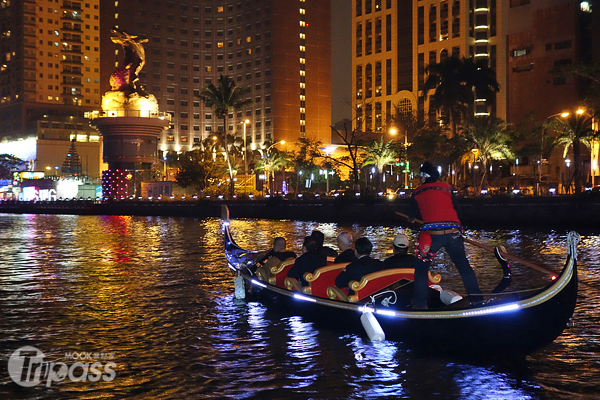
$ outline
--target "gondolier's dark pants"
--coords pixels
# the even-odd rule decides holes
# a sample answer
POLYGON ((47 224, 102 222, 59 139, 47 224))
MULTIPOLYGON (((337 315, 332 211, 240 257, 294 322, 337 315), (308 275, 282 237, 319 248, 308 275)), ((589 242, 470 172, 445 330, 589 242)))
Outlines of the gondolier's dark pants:
MULTIPOLYGON (((438 235, 431 235, 432 240, 430 253, 437 253, 441 248, 445 249, 461 276, 465 289, 468 294, 481 294, 476 275, 470 265, 465 253, 464 245, 462 237, 458 231, 454 233, 450 233, 438 235)), ((415 308, 427 308, 428 279, 428 273, 431 261, 424 261, 417 259, 415 268, 414 281, 415 298, 413 303, 415 308)))

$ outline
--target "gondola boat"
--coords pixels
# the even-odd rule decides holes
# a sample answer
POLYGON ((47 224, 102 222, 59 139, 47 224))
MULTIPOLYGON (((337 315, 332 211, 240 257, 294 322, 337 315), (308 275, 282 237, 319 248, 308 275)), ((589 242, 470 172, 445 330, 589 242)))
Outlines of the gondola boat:
MULTIPOLYGON (((510 279, 510 270, 507 262, 496 249, 496 256, 504 270, 503 279, 492 293, 484 293, 483 297, 461 296, 453 292, 430 287, 429 310, 414 310, 409 306, 412 295, 412 271, 401 271, 384 285, 371 285, 370 293, 357 296, 364 282, 351 282, 357 290, 354 296, 345 296, 340 289, 328 287, 326 291, 321 287, 313 292, 278 274, 284 273, 291 262, 284 262, 273 268, 276 277, 263 275, 265 261, 269 259, 270 250, 260 251, 245 250, 237 245, 231 233, 228 211, 224 205, 223 220, 225 253, 229 268, 236 272, 236 297, 255 296, 266 301, 273 300, 280 304, 285 301, 285 313, 304 313, 317 320, 326 321, 361 321, 365 331, 353 333, 365 333, 373 340, 393 340, 405 343, 412 348, 438 352, 459 352, 463 354, 510 356, 524 356, 540 349, 554 341, 568 325, 575 308, 578 290, 576 251, 579 235, 573 231, 568 234, 566 261, 560 273, 556 273, 548 283, 538 288, 520 291, 506 291, 510 279)), ((318 275, 310 284, 317 283, 320 279, 331 280, 331 271, 340 266, 331 265, 323 268, 328 272, 318 275)), ((439 280, 430 276, 431 285, 439 280)), ((349 329, 360 324, 345 324, 349 329)), ((374 279, 366 285, 373 283, 378 279, 374 279)))

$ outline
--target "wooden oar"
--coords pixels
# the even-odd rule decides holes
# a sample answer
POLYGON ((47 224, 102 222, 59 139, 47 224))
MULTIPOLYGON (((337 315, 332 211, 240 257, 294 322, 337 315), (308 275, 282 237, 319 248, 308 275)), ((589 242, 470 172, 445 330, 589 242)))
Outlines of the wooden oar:
MULTIPOLYGON (((512 260, 520 263, 531 268, 544 273, 552 276, 556 276, 556 273, 546 268, 505 252, 503 250, 500 254, 506 259, 512 260)), ((478 247, 482 248, 491 252, 494 252, 494 247, 488 245, 463 236, 463 240, 468 243, 478 247)), ((396 211, 396 214, 408 220, 408 215, 396 211)), ((423 220, 415 219, 414 223, 423 224, 423 220)))

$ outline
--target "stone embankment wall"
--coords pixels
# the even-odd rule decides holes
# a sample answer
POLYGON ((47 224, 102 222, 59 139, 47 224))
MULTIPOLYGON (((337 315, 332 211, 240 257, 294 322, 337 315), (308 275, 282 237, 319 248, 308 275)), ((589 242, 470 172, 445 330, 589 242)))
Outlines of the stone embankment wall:
MULTIPOLYGON (((145 201, 97 202, 91 201, 29 202, 0 202, 0 213, 12 213, 98 215, 113 215, 170 216, 205 218, 212 217, 221 218, 221 204, 229 206, 231 218, 254 218, 284 220, 300 220, 330 222, 393 225, 406 225, 406 221, 395 212, 408 213, 408 199, 391 201, 376 199, 341 199, 314 201, 301 201, 279 199, 275 198, 264 201, 242 201, 149 202, 145 201)), ((537 197, 464 199, 460 200, 463 215, 462 222, 468 228, 517 228, 530 227, 578 229, 585 228, 600 229, 600 197, 591 195, 578 197, 537 197)))

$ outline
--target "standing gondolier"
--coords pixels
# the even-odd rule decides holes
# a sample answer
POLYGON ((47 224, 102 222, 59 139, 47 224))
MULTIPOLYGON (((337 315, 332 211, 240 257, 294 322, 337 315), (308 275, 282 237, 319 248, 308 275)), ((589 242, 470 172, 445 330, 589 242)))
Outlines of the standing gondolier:
POLYGON ((408 219, 412 224, 418 215, 422 216, 423 224, 419 233, 416 245, 416 254, 418 258, 415 265, 414 284, 414 294, 413 309, 427 309, 428 273, 431 262, 441 248, 445 249, 461 276, 465 289, 469 295, 481 293, 476 276, 466 257, 463 240, 461 235, 462 227, 460 220, 460 208, 450 186, 443 182, 438 182, 439 172, 431 163, 426 161, 420 168, 420 175, 421 185, 414 192, 411 198, 408 219))

